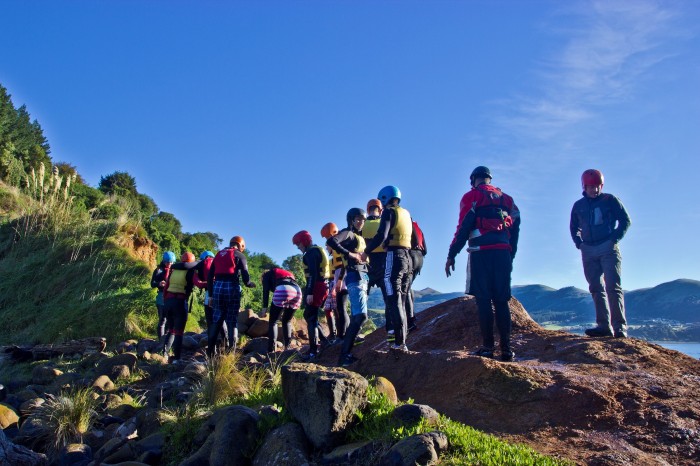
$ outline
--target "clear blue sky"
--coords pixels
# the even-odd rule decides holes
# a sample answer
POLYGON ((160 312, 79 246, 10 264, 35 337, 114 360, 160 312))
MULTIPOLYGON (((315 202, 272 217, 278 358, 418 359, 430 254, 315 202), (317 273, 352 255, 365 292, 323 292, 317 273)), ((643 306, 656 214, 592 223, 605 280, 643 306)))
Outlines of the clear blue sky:
POLYGON ((179 217, 185 231, 212 231, 224 238, 244 235, 250 250, 267 253, 279 262, 296 252, 290 237, 300 229, 309 229, 318 239, 321 226, 329 220, 342 225, 348 207, 362 206, 386 184, 396 184, 404 194, 402 203, 424 228, 429 248, 425 268, 415 286, 455 292, 464 288, 466 253, 457 257, 457 274, 445 279, 444 261, 457 222, 458 204, 474 166, 484 164, 494 172, 493 183, 512 195, 521 208, 523 220, 519 252, 514 265, 513 283, 586 287, 579 255, 568 234, 570 207, 581 196, 580 173, 594 166, 607 176, 604 190, 619 196, 631 214, 633 224, 623 242, 623 287, 634 290, 678 278, 700 279, 700 199, 697 188, 700 178, 700 2, 694 1, 352 1, 215 2, 211 1, 48 1, 4 0, 0 33, 0 82, 11 92, 15 105, 24 104, 45 129, 55 161, 71 162, 91 185, 113 171, 129 171, 136 179, 139 190, 153 197, 161 209, 179 217))

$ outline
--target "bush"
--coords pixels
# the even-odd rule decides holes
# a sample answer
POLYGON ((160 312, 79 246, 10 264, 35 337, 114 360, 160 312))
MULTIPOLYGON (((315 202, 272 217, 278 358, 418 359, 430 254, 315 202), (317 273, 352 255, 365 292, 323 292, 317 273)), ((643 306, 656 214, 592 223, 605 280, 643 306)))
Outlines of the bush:
POLYGON ((92 390, 87 388, 70 392, 66 392, 56 396, 49 395, 46 402, 38 408, 34 416, 39 419, 44 427, 42 435, 48 442, 48 453, 54 456, 66 445, 70 443, 82 443, 83 435, 88 432, 96 415, 95 409, 97 405, 92 390))
POLYGON ((105 203, 98 208, 94 218, 104 220, 117 220, 121 213, 121 209, 117 205, 109 203, 105 203))

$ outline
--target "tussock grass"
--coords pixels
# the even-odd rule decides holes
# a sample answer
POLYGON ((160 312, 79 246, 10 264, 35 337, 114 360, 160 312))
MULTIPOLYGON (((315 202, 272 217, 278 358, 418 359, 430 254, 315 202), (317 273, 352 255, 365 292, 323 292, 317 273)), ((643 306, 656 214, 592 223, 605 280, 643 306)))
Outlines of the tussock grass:
POLYGON ((205 406, 214 407, 221 406, 236 396, 244 396, 248 390, 248 383, 244 375, 237 367, 240 359, 240 353, 235 352, 218 355, 209 361, 207 372, 202 380, 200 387, 197 393, 197 402, 205 406))
POLYGON ((54 457, 66 445, 70 443, 82 443, 83 435, 87 433, 91 426, 96 415, 96 410, 97 403, 92 389, 80 389, 62 393, 57 396, 48 396, 46 402, 36 409, 34 416, 40 420, 45 429, 40 436, 46 439, 49 454, 54 457))

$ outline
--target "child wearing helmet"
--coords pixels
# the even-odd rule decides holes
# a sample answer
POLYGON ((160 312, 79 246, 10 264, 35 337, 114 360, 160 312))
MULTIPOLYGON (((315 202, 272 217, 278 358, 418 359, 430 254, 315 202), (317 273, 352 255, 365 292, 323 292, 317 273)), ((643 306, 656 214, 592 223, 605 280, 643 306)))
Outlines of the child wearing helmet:
POLYGON ((330 277, 330 271, 328 257, 321 247, 313 243, 311 235, 308 231, 302 230, 294 235, 292 239, 293 244, 303 253, 302 260, 307 283, 303 291, 305 308, 304 314, 309 336, 309 352, 306 359, 315 359, 318 354, 319 338, 324 338, 318 319, 318 314, 328 295, 328 281, 330 277))
POLYGON ((327 245, 332 249, 343 256, 346 266, 341 277, 346 282, 351 306, 351 313, 350 324, 344 337, 339 360, 339 366, 348 366, 357 359, 350 353, 362 325, 367 320, 367 286, 369 281, 367 263, 367 257, 364 252, 366 244, 361 234, 366 218, 365 210, 358 208, 351 208, 347 213, 346 217, 348 226, 327 240, 327 245))
MULTIPOLYGON (((380 289, 385 305, 385 328, 387 332, 387 340, 389 344, 393 344, 395 340, 394 332, 386 306, 387 300, 384 284, 384 275, 386 263, 386 248, 381 244, 368 253, 369 258, 368 271, 369 280, 368 285, 368 293, 374 285, 380 289)), ((379 226, 383 209, 380 199, 373 198, 369 200, 367 204, 367 218, 361 234, 367 244, 376 236, 379 226)))
POLYGON ((207 288, 212 304, 212 324, 208 332, 208 341, 207 354, 210 358, 214 356, 218 336, 222 331, 225 323, 228 329, 228 345, 230 352, 235 350, 238 337, 237 326, 237 317, 239 312, 242 293, 241 278, 245 286, 252 288, 256 286, 250 279, 246 256, 242 253, 245 249, 245 240, 239 236, 234 236, 230 241, 228 246, 217 253, 212 262, 207 282, 207 288))
MULTIPOLYGON (((331 259, 331 277, 329 281, 329 294, 324 305, 324 311, 326 315, 329 331, 329 339, 333 339, 337 338, 342 339, 349 324, 349 317, 347 311, 348 293, 346 283, 341 277, 345 267, 345 263, 342 255, 326 245, 326 249, 331 259)), ((327 240, 331 237, 337 234, 339 230, 336 224, 329 222, 321 230, 321 236, 327 240)))
POLYGON ((187 301, 193 289, 193 278, 197 264, 194 255, 190 252, 186 252, 181 256, 181 261, 172 265, 168 271, 164 287, 164 308, 169 328, 169 334, 164 346, 164 355, 169 355, 171 348, 173 352, 171 362, 178 362, 181 357, 182 341, 189 311, 187 301))
POLYGON ((368 253, 375 250, 379 245, 384 245, 387 251, 384 279, 384 284, 386 295, 386 307, 389 315, 388 320, 393 325, 395 340, 391 349, 401 352, 407 351, 406 341, 407 331, 406 301, 409 297, 410 283, 412 271, 412 263, 409 252, 411 247, 412 223, 410 212, 399 205, 401 201, 401 192, 396 186, 386 186, 380 190, 377 197, 384 207, 376 235, 367 245, 365 251, 368 253))
POLYGON ((157 288, 157 293, 155 301, 158 314, 158 319, 157 334, 159 341, 165 335, 166 319, 164 308, 164 303, 163 290, 168 272, 170 268, 175 261, 175 254, 171 251, 166 251, 163 255, 162 261, 160 263, 152 273, 151 282, 151 288, 157 288))

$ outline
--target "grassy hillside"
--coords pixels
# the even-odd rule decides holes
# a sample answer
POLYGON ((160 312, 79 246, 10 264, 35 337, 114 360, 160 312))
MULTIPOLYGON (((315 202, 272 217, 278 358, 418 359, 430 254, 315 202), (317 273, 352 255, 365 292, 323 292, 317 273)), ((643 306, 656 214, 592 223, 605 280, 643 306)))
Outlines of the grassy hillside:
MULTIPOLYGON (((22 194, 16 189, 0 183, 0 277, 0 314, 3 324, 0 328, 0 344, 20 344, 52 342, 89 336, 105 336, 110 344, 127 337, 141 337, 154 334, 156 323, 154 300, 155 293, 149 286, 151 266, 136 256, 135 251, 122 246, 137 243, 148 246, 153 243, 139 234, 140 228, 123 215, 116 219, 102 220, 96 217, 94 212, 72 208, 69 197, 57 190, 35 199, 22 194)), ((156 246, 151 246, 154 259, 156 246)), ((197 318, 189 320, 196 326, 197 318)))

